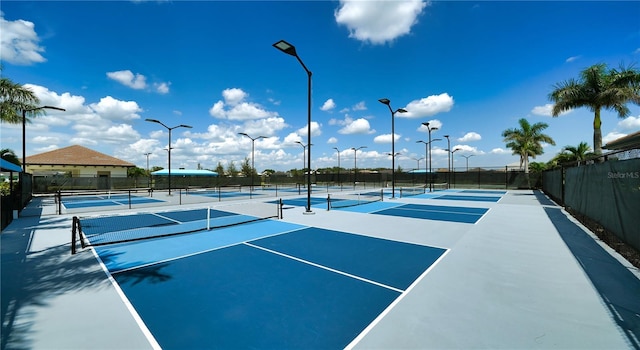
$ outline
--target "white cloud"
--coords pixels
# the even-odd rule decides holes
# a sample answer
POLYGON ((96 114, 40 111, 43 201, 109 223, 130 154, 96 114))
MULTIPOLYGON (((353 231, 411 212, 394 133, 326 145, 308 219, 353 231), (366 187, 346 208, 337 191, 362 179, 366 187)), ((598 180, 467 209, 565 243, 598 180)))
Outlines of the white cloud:
POLYGON ((343 128, 338 131, 338 133, 343 134, 370 134, 375 132, 375 130, 372 130, 370 124, 365 118, 360 118, 356 120, 351 120, 350 118, 343 128))
POLYGON ((488 153, 501 155, 504 154, 512 154, 512 152, 511 150, 507 150, 502 148, 494 148, 488 153))
POLYGON ((579 56, 572 56, 566 59, 565 63, 570 63, 577 60, 581 58, 581 56, 577 55, 579 56))
POLYGON ((481 140, 481 135, 477 133, 473 132, 468 132, 462 137, 457 139, 458 142, 466 142, 477 141, 481 140))
POLYGON ((35 63, 45 62, 47 60, 40 54, 46 50, 38 44, 40 39, 35 31, 35 25, 31 22, 23 20, 9 21, 4 19, 4 13, 0 12, 0 28, 3 28, 0 32, 0 51, 2 54, 2 60, 12 64, 21 65, 29 65, 35 63))
MULTIPOLYGON (((313 136, 317 136, 321 135, 321 127, 319 123, 311 121, 311 135, 313 136)), ((308 134, 308 124, 302 128, 298 129, 297 133, 301 136, 307 136, 308 134)))
POLYGON ((363 110, 367 110, 366 104, 363 100, 352 107, 352 110, 355 111, 363 110))
MULTIPOLYGON (((392 142, 392 138, 391 134, 382 134, 384 135, 379 135, 374 138, 374 143, 385 144, 389 144, 392 142)), ((400 139, 400 135, 396 134, 395 135, 395 141, 397 141, 400 139)))
POLYGON ((247 93, 242 90, 238 88, 232 88, 228 89, 225 89, 222 93, 224 99, 226 104, 233 106, 236 105, 244 100, 248 95, 247 93))
POLYGON ((328 111, 333 110, 336 106, 336 105, 333 99, 328 99, 328 100, 324 102, 320 109, 323 111, 328 111))
POLYGON ((619 122, 618 121, 618 125, 622 130, 637 131, 640 127, 640 116, 636 117, 631 116, 626 118, 619 122))
POLYGON ((106 72, 107 77, 120 83, 131 88, 139 90, 147 87, 146 78, 144 75, 139 74, 135 74, 129 70, 120 70, 122 71, 106 72))
POLYGON ((614 141, 620 138, 627 136, 627 134, 613 131, 609 133, 604 136, 603 135, 602 141, 603 145, 605 145, 610 142, 614 141))
MULTIPOLYGON (((531 112, 532 114, 542 116, 546 116, 551 117, 554 104, 546 104, 542 106, 537 106, 532 109, 531 112)), ((560 115, 565 115, 573 111, 571 110, 566 110, 568 111, 561 112, 560 115)))
POLYGON ((441 93, 443 94, 430 96, 417 100, 411 101, 405 108, 408 113, 400 113, 396 114, 396 117, 407 118, 419 118, 432 116, 444 112, 450 111, 454 104, 454 101, 452 97, 446 93, 441 93))
POLYGON ((392 42, 397 38, 410 33, 413 25, 417 23, 417 19, 424 9, 430 3, 420 0, 396 1, 375 1, 341 0, 340 6, 334 13, 335 20, 339 25, 343 25, 347 27, 349 31, 349 37, 364 42, 374 44, 384 44, 388 42, 392 42))
POLYGON ((328 144, 336 144, 338 141, 339 140, 335 137, 330 137, 327 141, 328 144))
POLYGON ((102 117, 111 120, 124 120, 128 121, 141 118, 137 113, 142 111, 142 110, 135 101, 125 101, 117 100, 110 96, 107 96, 99 100, 99 103, 94 103, 89 106, 102 117))
POLYGON ((237 120, 248 120, 279 117, 277 113, 265 110, 261 105, 251 102, 246 102, 245 100, 248 96, 248 94, 239 88, 232 88, 230 89, 225 89, 222 93, 224 101, 218 101, 210 108, 209 113, 212 116, 220 119, 237 120))
POLYGON ((157 92, 161 94, 165 94, 169 93, 169 87, 170 83, 166 83, 165 82, 161 83, 154 83, 154 86, 157 92))

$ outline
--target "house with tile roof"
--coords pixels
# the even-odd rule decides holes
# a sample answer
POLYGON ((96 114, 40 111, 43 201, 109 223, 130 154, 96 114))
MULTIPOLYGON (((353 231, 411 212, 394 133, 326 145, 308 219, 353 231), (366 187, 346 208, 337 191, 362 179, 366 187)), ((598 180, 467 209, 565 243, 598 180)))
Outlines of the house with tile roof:
POLYGON ((79 145, 74 145, 26 157, 25 163, 27 173, 32 173, 34 176, 64 174, 71 177, 101 177, 105 178, 118 177, 126 177, 128 168, 136 167, 131 163, 119 159, 90 149, 79 145))

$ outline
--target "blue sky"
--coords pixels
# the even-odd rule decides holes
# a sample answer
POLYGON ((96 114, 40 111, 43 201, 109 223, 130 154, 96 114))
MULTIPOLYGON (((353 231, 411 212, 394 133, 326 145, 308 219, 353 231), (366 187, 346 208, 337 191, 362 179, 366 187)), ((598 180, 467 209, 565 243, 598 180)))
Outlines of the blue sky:
MULTIPOLYGON (((107 1, 79 1, 57 2, 3 1, 0 27, 2 75, 33 90, 44 104, 66 108, 66 112, 50 111, 27 126, 27 156, 77 143, 146 168, 146 153, 150 152, 149 165, 167 167, 167 129, 144 119, 158 119, 170 127, 187 123, 192 129, 179 128, 172 131, 172 167, 211 169, 234 162, 238 168, 245 158, 251 158, 251 141, 237 133, 268 137, 255 141, 255 165, 259 172, 267 168, 284 171, 303 167, 303 149, 296 141, 307 143, 307 76, 298 61, 271 46, 282 38, 294 45, 306 66, 312 71, 312 168, 337 166, 339 148, 342 168, 353 168, 354 148, 367 146, 357 153, 357 168, 391 167, 391 113, 378 99, 389 98, 393 109, 404 108, 410 112, 395 115, 396 166, 408 169, 425 166, 425 144, 429 137, 423 121, 440 129, 432 131, 433 146, 432 167, 447 167, 448 145, 444 135, 449 135, 452 149, 461 148, 454 156, 454 168, 464 169, 468 155, 470 166, 501 167, 520 160, 506 148, 500 133, 507 128, 517 127, 519 118, 550 124, 545 132, 556 141, 556 146, 545 145, 545 154, 535 160, 548 161, 564 147, 585 141, 592 145, 592 112, 582 107, 557 118, 550 117, 548 95, 555 83, 577 77, 582 69, 599 62, 614 68, 640 62, 640 2, 544 1, 526 2, 494 1, 357 1, 107 1)), ((631 116, 622 120, 609 110, 602 113, 604 143, 640 129, 640 107, 630 104, 631 116)), ((2 148, 11 148, 21 157, 21 126, 2 123, 2 148)))

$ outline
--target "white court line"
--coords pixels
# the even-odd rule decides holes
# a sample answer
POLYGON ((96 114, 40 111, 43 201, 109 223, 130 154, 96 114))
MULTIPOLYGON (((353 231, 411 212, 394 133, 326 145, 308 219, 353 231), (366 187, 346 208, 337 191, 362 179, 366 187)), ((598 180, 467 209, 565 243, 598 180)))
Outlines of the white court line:
MULTIPOLYGON (((246 244, 248 242, 262 239, 276 236, 289 233, 308 228, 309 227, 300 227, 289 230, 259 237, 253 238, 247 241, 240 241, 204 250, 160 260, 151 262, 144 264, 130 267, 123 269, 111 271, 111 274, 117 274, 134 270, 148 267, 165 263, 206 253, 242 244, 246 244)), ((180 233, 176 235, 171 237, 179 237, 180 233)), ((204 232, 203 230, 198 233, 204 232)), ((109 247, 106 244, 105 247, 109 247)), ((139 242, 144 242, 143 240, 139 242)))
POLYGON ((382 312, 355 338, 343 349, 350 350, 370 332, 402 299, 434 268, 448 253, 451 249, 447 249, 429 268, 414 281, 411 285, 382 312))
POLYGON ((134 320, 152 347, 154 349, 159 350, 163 349, 161 347, 131 303, 124 293, 107 268, 95 250, 96 249, 91 249, 93 254, 99 263, 102 269, 105 273, 109 281, 119 296, 134 319, 134 320))
POLYGON ((262 250, 267 252, 285 257, 300 262, 332 272, 339 274, 362 281, 367 283, 372 284, 401 293, 403 293, 403 290, 390 286, 374 281, 358 276, 315 263, 299 258, 286 254, 262 247, 246 242, 244 244, 254 248, 262 250))

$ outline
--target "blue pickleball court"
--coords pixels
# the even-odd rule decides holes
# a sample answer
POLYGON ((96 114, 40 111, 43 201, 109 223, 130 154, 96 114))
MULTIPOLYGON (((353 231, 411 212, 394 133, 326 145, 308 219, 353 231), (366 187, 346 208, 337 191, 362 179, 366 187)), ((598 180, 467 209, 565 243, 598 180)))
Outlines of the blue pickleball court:
MULTIPOLYGON (((218 248, 205 250, 172 259, 163 259, 151 265, 148 261, 139 267, 131 267, 140 256, 132 255, 128 269, 112 274, 115 279, 162 349, 243 348, 303 348, 307 349, 344 348, 415 282, 425 276, 427 271, 446 253, 445 249, 380 239, 324 229, 288 225, 289 230, 274 235, 269 229, 276 221, 267 222, 216 230, 199 234, 212 242, 218 234, 227 241, 218 248), (247 241, 243 239, 250 232, 257 237, 264 225, 264 235, 247 241), (229 244, 228 239, 237 233, 237 242, 229 244)), ((162 250, 161 246, 174 247, 199 244, 192 234, 137 243, 132 246, 141 253, 145 243, 150 250, 162 250)), ((115 252, 105 247, 96 251, 108 261, 115 252)), ((126 250, 128 245, 120 245, 118 250, 126 250)))
POLYGON ((404 205, 395 206, 372 212, 373 214, 405 217, 454 222, 463 223, 476 223, 489 209, 485 208, 446 206, 419 204, 402 204, 404 205))

